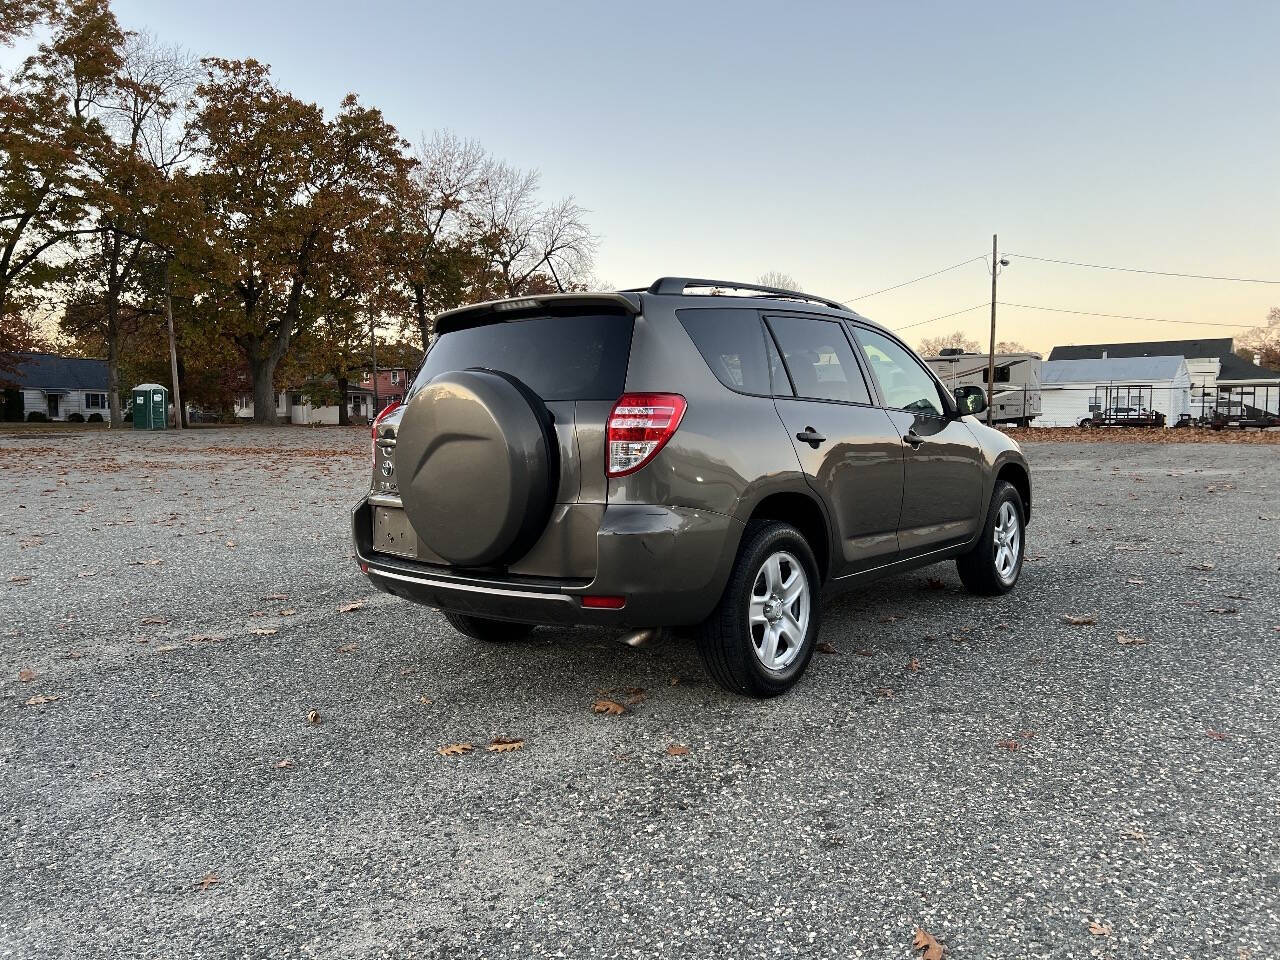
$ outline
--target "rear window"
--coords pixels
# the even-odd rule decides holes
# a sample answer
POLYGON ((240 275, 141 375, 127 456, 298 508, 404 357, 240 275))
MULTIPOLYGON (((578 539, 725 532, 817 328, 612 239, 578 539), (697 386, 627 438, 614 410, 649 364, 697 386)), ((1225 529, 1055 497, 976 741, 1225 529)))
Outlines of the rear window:
POLYGON ((678 317, 711 370, 724 385, 736 391, 766 396, 771 393, 769 358, 766 353, 765 335, 757 311, 742 309, 689 309, 677 311, 678 317))
POLYGON ((433 344, 414 383, 413 393, 443 372, 479 367, 501 371, 516 377, 546 402, 569 400, 616 400, 623 392, 633 327, 633 319, 621 313, 543 316, 482 325, 442 334, 433 344))

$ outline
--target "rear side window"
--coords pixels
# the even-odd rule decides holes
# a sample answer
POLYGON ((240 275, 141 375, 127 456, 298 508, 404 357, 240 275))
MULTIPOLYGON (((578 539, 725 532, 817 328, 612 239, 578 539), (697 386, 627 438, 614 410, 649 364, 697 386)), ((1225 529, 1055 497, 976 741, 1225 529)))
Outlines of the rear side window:
POLYGON ((676 311, 678 317, 711 370, 724 385, 738 392, 761 395, 771 394, 769 363, 766 352, 765 335, 757 312, 749 309, 688 309, 676 311))
POLYGON ((768 322, 776 338, 798 397, 864 404, 871 403, 868 388, 840 322, 797 316, 771 316, 768 322))
POLYGON ((633 327, 632 318, 621 314, 590 314, 582 315, 554 315, 487 324, 441 334, 427 354, 412 393, 443 372, 479 367, 500 371, 518 378, 546 402, 569 400, 615 400, 623 393, 633 327))

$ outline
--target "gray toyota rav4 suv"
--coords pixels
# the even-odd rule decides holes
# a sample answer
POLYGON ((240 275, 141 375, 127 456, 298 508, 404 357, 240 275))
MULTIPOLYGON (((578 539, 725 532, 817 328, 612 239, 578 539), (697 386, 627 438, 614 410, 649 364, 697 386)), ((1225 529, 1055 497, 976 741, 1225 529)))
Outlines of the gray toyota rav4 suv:
POLYGON ((373 487, 352 513, 358 563, 378 589, 439 608, 457 630, 476 639, 498 641, 521 637, 538 624, 594 624, 637 632, 669 627, 693 635, 709 673, 728 690, 755 696, 779 695, 799 680, 816 646, 824 601, 843 588, 952 558, 967 589, 977 594, 1003 594, 1018 582, 1032 500, 1029 469, 1017 443, 974 418, 986 408, 979 387, 949 392, 902 340, 840 304, 797 292, 722 281, 664 277, 645 289, 507 299, 454 310, 438 317, 435 337, 403 404, 381 413, 373 426, 373 487))

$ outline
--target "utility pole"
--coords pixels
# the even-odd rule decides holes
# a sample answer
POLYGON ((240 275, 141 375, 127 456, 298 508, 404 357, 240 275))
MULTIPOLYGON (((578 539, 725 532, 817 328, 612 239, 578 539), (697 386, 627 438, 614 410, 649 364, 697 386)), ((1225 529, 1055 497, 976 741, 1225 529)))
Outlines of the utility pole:
POLYGON ((378 392, 378 372, 376 350, 376 317, 371 316, 370 328, 371 344, 372 374, 371 381, 373 394, 372 399, 372 407, 369 420, 372 421, 380 411, 378 392))
POLYGON ((993 404, 995 365, 996 331, 997 277, 1000 264, 999 260, 997 235, 993 235, 992 257, 991 268, 991 297, 990 342, 987 376, 987 426, 993 425, 993 404))
POLYGON ((171 282, 172 255, 165 260, 164 279, 164 297, 171 368, 173 402, 175 409, 175 427, 180 431, 183 427, 183 408, 180 390, 173 312, 172 305, 171 282))

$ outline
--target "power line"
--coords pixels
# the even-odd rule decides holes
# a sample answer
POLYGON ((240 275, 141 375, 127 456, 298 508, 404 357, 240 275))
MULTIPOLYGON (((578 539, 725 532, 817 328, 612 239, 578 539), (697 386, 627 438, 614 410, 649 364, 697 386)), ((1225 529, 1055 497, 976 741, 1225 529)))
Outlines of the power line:
POLYGON ((988 300, 974 306, 940 316, 894 328, 897 331, 905 330, 939 320, 944 319, 990 306, 990 301, 988 300))
POLYGON ((980 260, 985 260, 985 255, 981 255, 908 281, 874 291, 851 298, 842 298, 847 302, 851 303, 918 282, 958 268, 980 260))
POLYGON ((1280 280, 1248 278, 1195 274, 1167 271, 1161 271, 1081 262, 1059 259, 1047 258, 1015 253, 1006 253, 1005 256, 1015 257, 1043 262, 1106 270, 1176 277, 1224 281, 1269 284, 1280 284, 1280 280))
POLYGON ((1192 321, 1129 315, 1121 315, 1024 304, 1002 302, 998 301, 999 305, 1004 306, 1081 315, 1120 319, 1130 319, 1166 323, 1241 328, 1250 328, 1258 324, 1236 324, 1206 321, 1192 321))

